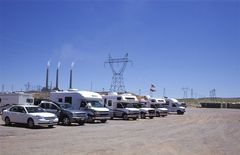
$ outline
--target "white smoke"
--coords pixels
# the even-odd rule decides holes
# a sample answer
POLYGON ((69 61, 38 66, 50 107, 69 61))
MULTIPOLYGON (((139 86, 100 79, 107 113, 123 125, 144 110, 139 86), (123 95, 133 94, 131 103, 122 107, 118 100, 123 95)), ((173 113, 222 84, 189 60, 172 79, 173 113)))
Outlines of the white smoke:
POLYGON ((59 69, 61 64, 59 61, 57 67, 59 69))
POLYGON ((71 68, 75 67, 74 66, 74 62, 71 63, 71 68))
POLYGON ((47 67, 50 67, 50 59, 47 63, 47 67))

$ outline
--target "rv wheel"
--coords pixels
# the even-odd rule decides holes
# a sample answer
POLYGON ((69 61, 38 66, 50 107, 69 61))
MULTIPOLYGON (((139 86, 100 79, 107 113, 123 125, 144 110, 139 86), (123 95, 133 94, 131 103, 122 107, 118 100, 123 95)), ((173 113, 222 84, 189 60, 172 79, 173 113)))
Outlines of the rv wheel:
POLYGON ((5 120, 5 124, 6 126, 10 126, 11 124, 11 122, 8 116, 7 118, 6 116, 5 120))
POLYGON ((79 125, 84 125, 85 123, 85 121, 79 121, 79 125))
POLYGON ((101 120, 101 123, 106 123, 108 121, 106 120, 101 120))
POLYGON ((144 113, 141 113, 140 116, 142 119, 145 119, 146 117, 144 113))
POLYGON ((94 120, 92 116, 88 116, 88 122, 90 123, 94 123, 94 120))

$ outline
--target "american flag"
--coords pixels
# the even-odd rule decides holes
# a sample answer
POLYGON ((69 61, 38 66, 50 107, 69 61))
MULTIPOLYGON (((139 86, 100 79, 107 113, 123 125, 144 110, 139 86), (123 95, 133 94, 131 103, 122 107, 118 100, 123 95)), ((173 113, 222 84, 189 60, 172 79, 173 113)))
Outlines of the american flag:
POLYGON ((151 84, 150 90, 151 92, 155 92, 156 90, 156 89, 155 85, 151 84))

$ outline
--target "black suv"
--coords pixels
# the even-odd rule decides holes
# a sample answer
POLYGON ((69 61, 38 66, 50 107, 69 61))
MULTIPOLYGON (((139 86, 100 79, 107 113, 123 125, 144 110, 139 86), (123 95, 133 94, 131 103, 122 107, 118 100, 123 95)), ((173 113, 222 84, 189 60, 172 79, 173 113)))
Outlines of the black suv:
POLYGON ((71 123, 78 123, 80 125, 84 125, 85 122, 87 118, 87 113, 83 111, 79 110, 74 110, 70 109, 71 107, 71 105, 66 103, 57 103, 49 101, 41 101, 41 102, 38 106, 42 108, 47 112, 53 113, 57 115, 59 119, 59 122, 66 126, 67 125, 71 125, 71 123))

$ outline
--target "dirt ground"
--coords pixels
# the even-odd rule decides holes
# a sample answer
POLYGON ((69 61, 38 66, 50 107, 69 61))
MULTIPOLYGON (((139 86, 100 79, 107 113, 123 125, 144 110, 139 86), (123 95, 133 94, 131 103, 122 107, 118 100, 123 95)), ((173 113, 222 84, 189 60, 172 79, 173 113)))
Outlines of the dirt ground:
POLYGON ((122 155, 131 154, 144 154, 178 155, 239 155, 240 149, 240 110, 234 109, 211 109, 187 108, 187 112, 183 115, 169 115, 164 118, 144 119, 146 120, 140 119, 136 121, 111 120, 104 124, 100 123, 90 124, 86 124, 82 126, 75 125, 67 127, 57 125, 53 128, 49 129, 45 128, 33 129, 29 129, 23 126, 17 126, 15 125, 10 127, 4 126, 4 122, 0 120, 0 155, 55 155, 68 155, 91 154, 107 155, 118 154, 122 155))

